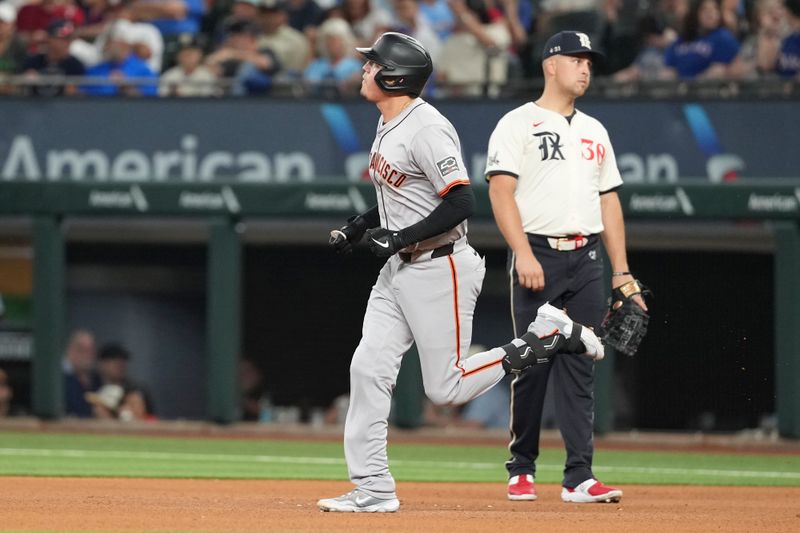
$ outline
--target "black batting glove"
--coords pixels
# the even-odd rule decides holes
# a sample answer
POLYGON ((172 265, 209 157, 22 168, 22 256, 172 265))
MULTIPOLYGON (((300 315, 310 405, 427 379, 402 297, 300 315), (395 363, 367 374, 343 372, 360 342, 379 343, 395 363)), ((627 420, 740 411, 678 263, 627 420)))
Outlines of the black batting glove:
POLYGON ((361 241, 367 229, 367 223, 365 219, 359 215, 355 215, 347 219, 347 224, 336 230, 331 230, 330 235, 329 244, 333 247, 337 254, 345 255, 351 253, 354 245, 361 241))
POLYGON ((366 231, 369 248, 377 257, 389 257, 406 246, 398 232, 379 227, 371 229, 366 231))

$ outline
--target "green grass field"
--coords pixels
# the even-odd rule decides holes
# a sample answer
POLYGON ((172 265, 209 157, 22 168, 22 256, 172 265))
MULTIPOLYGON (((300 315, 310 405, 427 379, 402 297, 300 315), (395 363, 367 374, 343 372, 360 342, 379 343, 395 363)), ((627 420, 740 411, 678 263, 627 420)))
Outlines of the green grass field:
MULTIPOLYGON (((8 432, 0 434, 0 475, 201 478, 238 479, 300 479, 347 480, 347 474, 341 442, 306 442, 297 440, 172 438, 161 437, 8 432)), ((607 483, 732 485, 763 486, 800 486, 800 456, 786 455, 723 454, 599 450, 595 454, 595 473, 607 483)), ((399 481, 502 482, 507 477, 503 465, 508 453, 503 446, 465 446, 409 444, 390 444, 389 455, 392 472, 399 481)), ((561 449, 544 449, 538 463, 537 482, 560 483, 564 453, 561 449)))

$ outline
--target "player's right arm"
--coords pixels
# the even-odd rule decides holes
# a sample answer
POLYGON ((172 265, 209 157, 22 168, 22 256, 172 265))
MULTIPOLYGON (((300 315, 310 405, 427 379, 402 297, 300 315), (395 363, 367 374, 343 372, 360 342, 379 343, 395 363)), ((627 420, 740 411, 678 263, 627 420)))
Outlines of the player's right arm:
POLYGON ((543 268, 534 255, 523 228, 521 218, 514 194, 517 186, 517 178, 507 174, 496 174, 491 176, 489 183, 489 196, 495 220, 501 233, 509 246, 514 253, 515 261, 514 267, 521 286, 537 291, 543 290, 545 284, 543 268))
POLYGON ((520 286, 537 291, 543 290, 545 284, 544 273, 529 244, 515 196, 519 178, 522 172, 523 158, 527 128, 527 121, 524 114, 519 111, 523 108, 518 108, 500 119, 489 139, 486 173, 486 178, 489 183, 489 195, 495 220, 501 233, 514 254, 514 266, 520 286))

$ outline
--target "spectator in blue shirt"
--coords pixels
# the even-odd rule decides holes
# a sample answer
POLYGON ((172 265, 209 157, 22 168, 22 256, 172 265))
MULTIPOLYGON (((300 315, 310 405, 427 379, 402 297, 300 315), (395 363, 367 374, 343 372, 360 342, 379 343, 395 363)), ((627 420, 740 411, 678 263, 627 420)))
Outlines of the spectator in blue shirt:
POLYGON ((254 21, 243 19, 232 19, 226 24, 224 41, 220 47, 206 58, 205 64, 217 77, 232 81, 230 94, 235 96, 262 95, 269 93, 273 84, 273 76, 280 70, 281 66, 275 54, 269 48, 259 48, 260 26, 254 21))
POLYGON ((116 82, 94 85, 87 85, 83 87, 83 92, 88 95, 105 96, 156 96, 158 91, 158 75, 151 70, 147 63, 133 53, 133 46, 136 36, 131 33, 129 25, 116 26, 112 33, 106 46, 106 60, 87 70, 86 75, 91 78, 104 78, 116 82), (132 80, 126 83, 128 79, 132 80))
POLYGON ((450 7, 448 0, 419 0, 419 8, 422 15, 430 24, 436 32, 440 40, 443 41, 447 39, 453 31, 456 22, 454 14, 450 7))
POLYGON ((64 382, 65 415, 83 418, 89 418, 93 416, 93 408, 86 398, 86 393, 98 390, 102 384, 98 373, 95 368, 97 354, 94 335, 86 330, 77 330, 71 336, 67 345, 62 362, 64 382))
POLYGON ((304 80, 310 87, 312 94, 319 96, 336 96, 349 93, 355 94, 355 90, 360 86, 363 62, 353 56, 355 38, 348 23, 342 19, 334 18, 326 20, 319 28, 318 43, 319 58, 311 62, 304 72, 304 80))
POLYGON ((665 51, 677 37, 677 33, 671 28, 667 26, 662 18, 651 14, 647 14, 638 20, 638 52, 632 64, 627 67, 613 73, 613 79, 620 82, 643 81, 650 81, 663 79, 666 75, 665 63, 665 51))
POLYGON ((203 0, 134 0, 128 7, 131 18, 135 21, 148 22, 157 27, 165 38, 175 37, 184 34, 197 34, 200 30, 201 20, 205 12, 205 4, 203 0))
POLYGON ((785 4, 787 9, 788 17, 790 21, 791 33, 785 37, 781 44, 776 67, 776 72, 782 77, 787 78, 798 77, 800 74, 800 0, 786 0, 785 4))
POLYGON ((739 49, 739 43, 731 32, 722 26, 721 13, 718 0, 694 0, 685 18, 679 37, 665 52, 665 64, 670 76, 686 79, 705 78, 705 79, 720 78, 726 75, 728 66, 735 58, 739 49))

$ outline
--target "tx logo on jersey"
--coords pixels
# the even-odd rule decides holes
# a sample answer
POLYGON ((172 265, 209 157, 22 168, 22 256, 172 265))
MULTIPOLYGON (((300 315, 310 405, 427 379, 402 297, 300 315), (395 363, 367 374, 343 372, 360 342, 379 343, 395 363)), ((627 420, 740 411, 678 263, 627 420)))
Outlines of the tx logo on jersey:
POLYGON ((560 135, 556 133, 545 131, 546 132, 534 133, 535 137, 539 138, 540 142, 539 147, 542 160, 563 160, 565 159, 561 150, 563 146, 560 142, 560 135))
POLYGON ((375 152, 370 155, 369 170, 373 173, 373 178, 377 180, 381 176, 386 183, 394 187, 400 187, 402 183, 406 180, 407 175, 396 170, 387 162, 381 154, 375 152))

